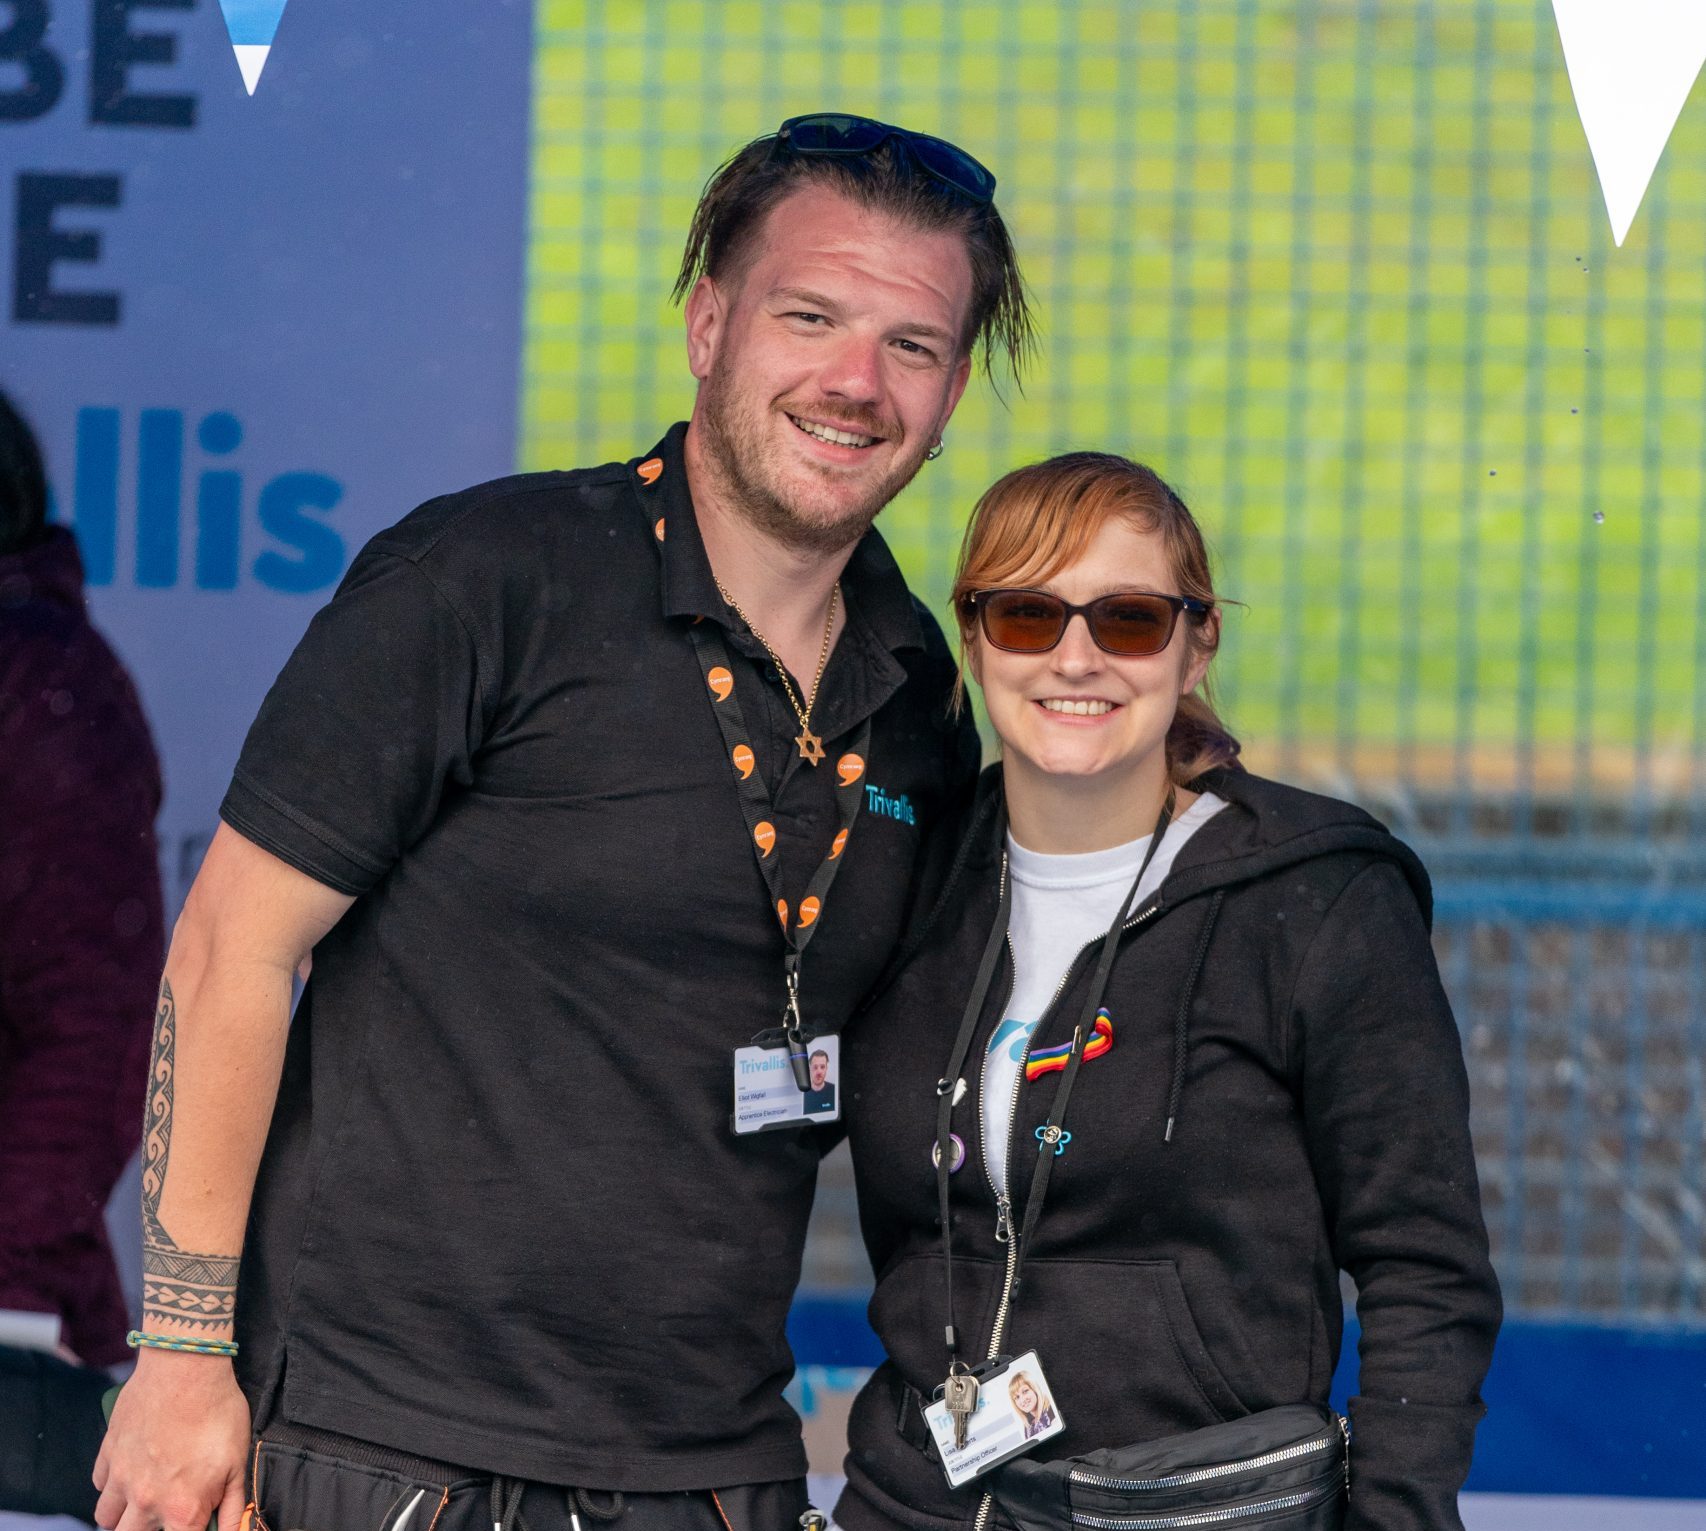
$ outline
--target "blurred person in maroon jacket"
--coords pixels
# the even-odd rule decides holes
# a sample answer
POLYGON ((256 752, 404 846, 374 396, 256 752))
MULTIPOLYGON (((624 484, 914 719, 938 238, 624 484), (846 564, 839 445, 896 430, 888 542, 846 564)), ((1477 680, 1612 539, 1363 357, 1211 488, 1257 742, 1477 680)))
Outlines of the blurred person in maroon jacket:
POLYGON ((103 1218, 109 1196, 140 1138, 153 1005, 164 948, 161 892, 153 825, 161 795, 160 772, 148 728, 129 676, 85 612, 81 559, 70 531, 46 523, 46 486, 40 451, 24 420, 0 393, 0 1509, 92 1517, 95 1495, 88 1477, 102 1436, 100 1393, 111 1382, 104 1368, 126 1359, 127 1306, 103 1218))

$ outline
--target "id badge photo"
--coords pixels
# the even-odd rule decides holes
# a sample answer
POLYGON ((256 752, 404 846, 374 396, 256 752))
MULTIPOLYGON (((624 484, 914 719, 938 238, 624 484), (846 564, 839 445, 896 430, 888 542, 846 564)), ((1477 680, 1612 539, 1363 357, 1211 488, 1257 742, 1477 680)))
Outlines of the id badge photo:
POLYGON ((967 1420, 963 1443, 956 1445, 957 1423, 945 1403, 939 1400, 925 1406, 923 1410, 950 1486, 956 1488, 1059 1434, 1066 1426, 1035 1351, 1029 1351, 980 1377, 976 1403, 967 1420))
POLYGON ((733 1056, 733 1131, 738 1135, 841 1119, 839 1037, 832 1034, 814 1038, 803 1044, 806 1084, 804 1089, 796 1075, 792 1050, 787 1043, 777 1046, 750 1046, 737 1049, 733 1056))

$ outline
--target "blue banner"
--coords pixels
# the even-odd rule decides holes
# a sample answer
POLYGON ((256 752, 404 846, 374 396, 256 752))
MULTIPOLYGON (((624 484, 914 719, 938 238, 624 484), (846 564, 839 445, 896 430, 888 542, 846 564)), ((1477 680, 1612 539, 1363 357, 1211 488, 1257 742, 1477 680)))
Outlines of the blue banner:
POLYGON ((9 0, 0 9, 0 380, 41 432, 59 518, 77 529, 96 619, 136 674, 165 763, 168 797, 161 825, 170 900, 180 897, 202 849, 243 733, 272 677, 363 541, 424 498, 513 470, 529 173, 532 10, 526 0, 364 0, 356 6, 318 0, 9 0))

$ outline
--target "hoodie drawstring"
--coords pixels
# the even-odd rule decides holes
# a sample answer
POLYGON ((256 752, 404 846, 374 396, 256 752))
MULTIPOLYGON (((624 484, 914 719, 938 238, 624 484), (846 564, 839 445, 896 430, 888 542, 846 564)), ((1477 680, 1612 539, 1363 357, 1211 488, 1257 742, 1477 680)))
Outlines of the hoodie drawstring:
MULTIPOLYGON (((490 1510, 494 1531, 529 1531, 528 1524, 521 1511, 521 1502, 527 1486, 526 1480, 493 1475, 490 1493, 490 1510)), ((581 1515, 593 1521, 612 1522, 622 1514, 625 1502, 622 1492, 611 1491, 608 1504, 599 1504, 585 1488, 567 1486, 563 1491, 574 1531, 582 1531, 581 1515)))
POLYGON ((1163 1142, 1171 1144, 1176 1119, 1181 1102, 1187 1060, 1189 1018, 1194 992, 1203 966, 1215 923, 1224 897, 1224 888, 1213 895, 1183 992, 1175 1023, 1173 1072, 1163 1142))

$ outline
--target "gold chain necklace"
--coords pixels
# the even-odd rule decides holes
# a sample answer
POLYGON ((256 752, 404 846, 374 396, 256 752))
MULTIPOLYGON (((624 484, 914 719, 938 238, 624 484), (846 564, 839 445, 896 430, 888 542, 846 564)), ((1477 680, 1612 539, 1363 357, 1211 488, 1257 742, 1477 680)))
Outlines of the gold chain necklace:
POLYGON ((803 706, 794 689, 786 667, 777 652, 720 582, 713 580, 725 602, 762 646, 774 664, 801 727, 801 734, 794 739, 801 757, 814 767, 825 758, 822 739, 810 731, 809 719, 829 656, 839 596, 839 582, 832 589, 822 644, 815 674, 803 706))

